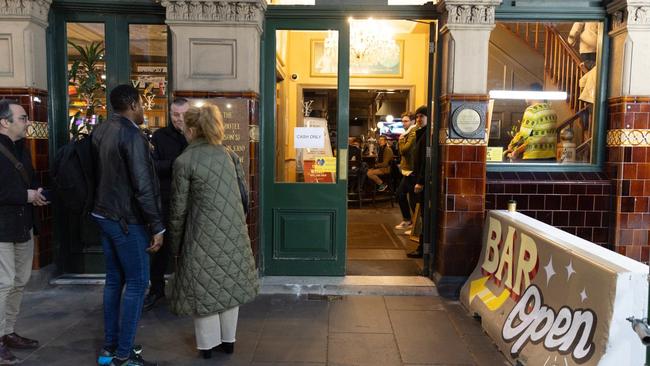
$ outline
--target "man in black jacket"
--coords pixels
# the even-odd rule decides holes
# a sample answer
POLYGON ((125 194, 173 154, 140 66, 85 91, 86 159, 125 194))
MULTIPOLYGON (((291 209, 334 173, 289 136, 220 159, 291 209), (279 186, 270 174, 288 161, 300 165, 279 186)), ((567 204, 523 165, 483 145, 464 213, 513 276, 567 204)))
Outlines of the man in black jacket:
MULTIPOLYGON (((164 222, 167 223, 169 212, 169 207, 171 192, 172 168, 174 160, 180 155, 188 144, 182 132, 184 125, 184 114, 189 108, 188 100, 184 98, 176 98, 170 106, 171 123, 166 127, 159 129, 154 133, 151 141, 154 147, 154 151, 153 156, 157 174, 160 182, 160 189, 162 205, 162 211, 164 222)), ((144 309, 149 310, 154 307, 157 302, 165 296, 164 289, 165 284, 164 277, 169 259, 169 245, 166 244, 161 247, 160 251, 152 255, 151 266, 151 286, 144 302, 144 309)))
MULTIPOLYGON (((421 216, 424 209, 423 205, 424 199, 425 177, 426 163, 426 135, 428 119, 428 110, 426 106, 421 106, 416 111, 416 121, 417 125, 414 160, 414 169, 415 181, 414 192, 416 197, 416 201, 420 204, 420 214, 421 216)), ((408 257, 413 258, 420 258, 423 256, 422 235, 421 233, 419 244, 416 250, 407 254, 408 257)))
POLYGON ((113 366, 156 365, 145 361, 134 351, 134 341, 143 306, 143 302, 149 279, 149 257, 146 252, 155 252, 162 246, 164 230, 161 213, 159 187, 149 144, 139 127, 145 120, 139 92, 129 84, 116 86, 110 94, 110 101, 114 114, 93 131, 92 141, 96 172, 95 204, 92 213, 101 229, 106 268, 106 282, 104 292, 104 346, 99 356, 98 363, 113 366))
POLYGON ((34 248, 33 239, 34 218, 33 207, 47 205, 47 200, 35 183, 31 157, 24 143, 27 129, 31 124, 23 107, 15 101, 0 100, 0 175, 2 179, 0 186, 0 331, 3 336, 0 339, 0 364, 15 364, 21 361, 11 353, 10 348, 26 349, 39 347, 38 341, 19 336, 14 331, 14 327, 21 303, 24 288, 30 278, 34 248))

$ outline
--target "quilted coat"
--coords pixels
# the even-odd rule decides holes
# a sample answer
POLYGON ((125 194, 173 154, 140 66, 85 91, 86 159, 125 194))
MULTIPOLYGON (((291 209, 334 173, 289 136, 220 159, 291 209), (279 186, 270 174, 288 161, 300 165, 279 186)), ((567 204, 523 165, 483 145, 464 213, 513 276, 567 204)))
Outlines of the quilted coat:
POLYGON ((172 254, 177 257, 177 267, 172 286, 171 311, 178 315, 203 316, 218 313, 253 300, 259 290, 259 283, 251 248, 237 178, 237 171, 243 177, 241 165, 233 160, 222 145, 212 145, 200 138, 191 143, 173 164, 173 173, 169 228, 172 254))

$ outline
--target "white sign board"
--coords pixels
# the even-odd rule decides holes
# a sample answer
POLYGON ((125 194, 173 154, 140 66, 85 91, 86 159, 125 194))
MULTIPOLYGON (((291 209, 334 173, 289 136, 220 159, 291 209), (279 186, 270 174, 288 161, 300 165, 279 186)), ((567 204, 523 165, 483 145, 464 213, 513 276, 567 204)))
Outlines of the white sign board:
POLYGON ((294 127, 294 142, 295 148, 316 148, 320 149, 324 148, 325 144, 325 129, 318 127, 294 127))
POLYGON ((648 266, 517 212, 489 211, 483 231, 482 251, 478 264, 461 291, 460 301, 473 313, 480 315, 483 327, 512 363, 520 362, 527 365, 598 366, 640 366, 644 364, 645 348, 626 319, 630 317, 643 318, 647 316, 648 284, 647 280, 648 266))

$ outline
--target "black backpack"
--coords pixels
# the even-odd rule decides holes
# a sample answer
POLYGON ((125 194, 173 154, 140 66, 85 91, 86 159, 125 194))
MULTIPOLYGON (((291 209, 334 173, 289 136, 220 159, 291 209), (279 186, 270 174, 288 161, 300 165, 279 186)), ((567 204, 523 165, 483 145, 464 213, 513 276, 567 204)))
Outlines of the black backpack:
POLYGON ((90 136, 71 141, 60 149, 56 154, 52 174, 54 189, 61 205, 73 212, 85 214, 91 212, 94 202, 94 196, 95 184, 92 151, 92 140, 90 136))

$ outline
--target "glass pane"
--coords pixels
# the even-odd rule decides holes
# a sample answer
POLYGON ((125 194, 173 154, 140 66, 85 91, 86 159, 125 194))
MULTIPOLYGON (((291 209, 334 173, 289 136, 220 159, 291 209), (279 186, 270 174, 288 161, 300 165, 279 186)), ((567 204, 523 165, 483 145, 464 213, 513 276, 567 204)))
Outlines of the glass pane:
POLYGON ((145 122, 144 126, 152 132, 156 129, 167 125, 168 111, 167 84, 168 80, 167 51, 167 25, 148 25, 130 24, 129 29, 129 47, 131 67, 131 82, 141 93, 144 109, 145 122))
POLYGON ((67 36, 68 88, 69 104, 68 109, 70 138, 76 138, 90 133, 94 125, 106 118, 106 87, 105 83, 106 77, 105 46, 104 23, 66 23, 67 36))
POLYGON ((497 22, 497 26, 491 34, 489 55, 488 86, 493 104, 488 147, 488 163, 578 163, 591 164, 594 153, 593 134, 596 129, 594 109, 598 88, 598 67, 601 54, 601 41, 603 37, 603 24, 596 22, 558 22, 554 23, 514 22, 497 22))
POLYGON ((336 157, 338 103, 336 66, 338 62, 338 31, 307 31, 277 30, 276 35, 277 45, 276 56, 276 182, 335 183, 337 170, 336 157), (310 59, 305 58, 305 50, 310 50, 310 59), (318 85, 317 89, 310 85, 318 85))

